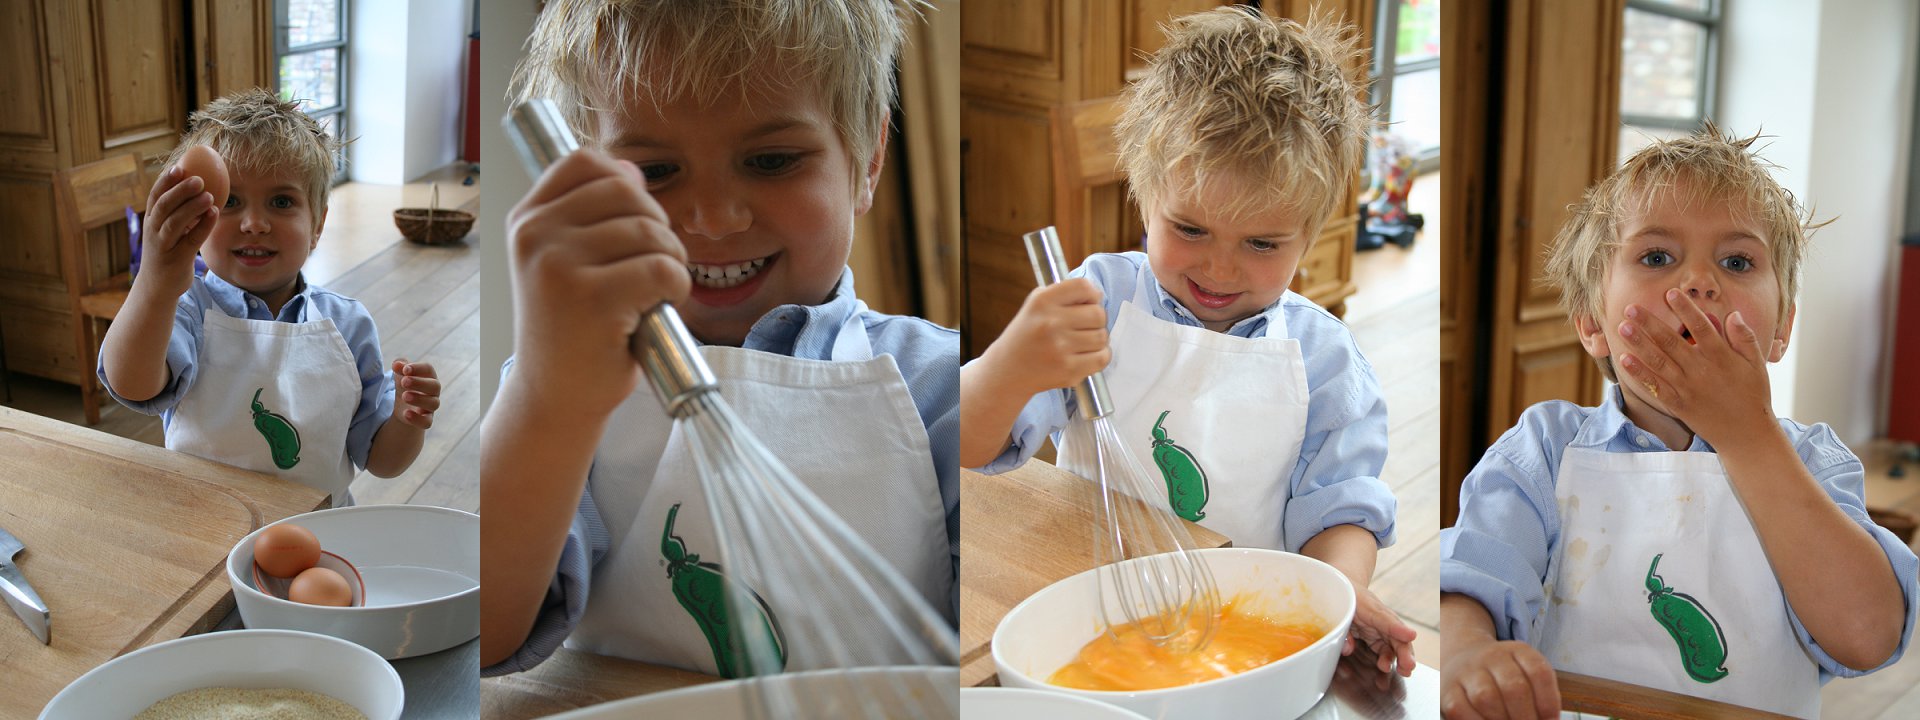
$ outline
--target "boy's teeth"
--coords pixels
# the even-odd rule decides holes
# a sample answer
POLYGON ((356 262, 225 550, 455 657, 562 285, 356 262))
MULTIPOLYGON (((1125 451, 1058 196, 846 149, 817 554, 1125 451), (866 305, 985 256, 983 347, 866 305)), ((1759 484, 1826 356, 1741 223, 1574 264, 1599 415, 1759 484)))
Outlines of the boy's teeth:
POLYGON ((724 288, 738 285, 757 274, 769 259, 764 257, 746 262, 727 265, 715 265, 689 264, 688 267, 694 283, 703 287, 716 288, 724 288))
POLYGON ((238 255, 250 257, 263 257, 272 255, 274 251, 256 248, 247 248, 233 251, 238 255))

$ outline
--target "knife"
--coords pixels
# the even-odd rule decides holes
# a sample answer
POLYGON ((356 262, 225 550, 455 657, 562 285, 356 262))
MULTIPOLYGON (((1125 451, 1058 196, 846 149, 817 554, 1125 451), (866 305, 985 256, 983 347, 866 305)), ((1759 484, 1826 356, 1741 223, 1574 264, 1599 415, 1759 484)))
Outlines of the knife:
POLYGON ((0 529, 0 592, 17 615, 43 644, 50 644, 50 611, 44 602, 37 594, 11 559, 24 548, 23 544, 4 529, 0 529))

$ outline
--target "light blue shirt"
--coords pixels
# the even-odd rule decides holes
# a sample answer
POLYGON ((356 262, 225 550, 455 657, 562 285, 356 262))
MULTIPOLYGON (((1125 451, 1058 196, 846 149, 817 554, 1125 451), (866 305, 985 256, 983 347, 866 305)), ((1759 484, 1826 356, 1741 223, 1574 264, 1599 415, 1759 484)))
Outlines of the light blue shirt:
POLYGON ((206 312, 211 308, 237 319, 294 323, 331 318, 353 356, 361 384, 360 397, 346 436, 346 449, 356 469, 364 469, 375 433, 392 415, 395 399, 395 387, 380 350, 378 331, 368 310, 358 301, 297 279, 297 293, 284 304, 277 315, 270 313, 266 302, 210 272, 194 279, 188 291, 179 297, 166 357, 170 379, 160 393, 145 401, 130 401, 113 390, 104 369, 104 357, 95 371, 102 385, 117 402, 139 413, 162 416, 163 428, 170 428, 177 403, 191 391, 197 381, 206 312))
MULTIPOLYGON (((1618 386, 1611 386, 1601 407, 1589 408, 1560 400, 1533 405, 1483 456, 1463 482, 1457 524, 1441 532, 1440 590, 1471 596, 1487 608, 1499 639, 1533 643, 1548 605, 1543 586, 1561 531, 1555 488, 1561 457, 1567 448, 1584 448, 1611 453, 1670 452, 1658 437, 1635 426, 1623 413, 1618 386)), ((1920 576, 1920 558, 1889 531, 1872 522, 1863 505, 1864 466, 1825 423, 1807 426, 1782 417, 1778 422, 1806 466, 1832 501, 1880 544, 1901 587, 1905 604, 1905 620, 1898 649, 1880 668, 1898 661, 1907 646, 1916 621, 1916 578, 1920 576)), ((1789 605, 1788 614, 1798 639, 1820 665, 1822 684, 1832 677, 1856 677, 1879 669, 1858 670, 1841 665, 1821 649, 1789 605)), ((1715 452, 1705 441, 1696 436, 1686 452, 1715 452)))
MULTIPOLYGON (((834 342, 842 329, 855 322, 864 326, 875 356, 893 355, 926 430, 944 511, 952 569, 951 616, 957 617, 959 525, 958 462, 959 387, 958 382, 959 333, 920 318, 882 314, 868 310, 856 297, 850 268, 825 303, 816 306, 786 305, 775 308, 753 325, 741 348, 812 360, 831 360, 834 342)), ((481 670, 485 677, 527 671, 554 654, 585 614, 593 569, 610 550, 610 537, 593 501, 590 488, 584 492, 541 609, 524 643, 511 657, 481 670)), ((510 358, 502 375, 512 368, 510 358)))
MULTIPOLYGON (((1389 487, 1378 478, 1388 451, 1388 419, 1378 380, 1343 322, 1304 297, 1289 291, 1273 304, 1229 327, 1227 335, 1244 338, 1264 338, 1276 317, 1283 317, 1288 335, 1300 343, 1310 395, 1304 441, 1291 478, 1283 523, 1285 551, 1295 552, 1328 527, 1351 523, 1371 531, 1382 548, 1394 542, 1396 501, 1389 487)), ((1022 466, 1047 439, 1065 428, 1073 403, 1071 388, 1038 394, 1026 404, 1013 425, 1007 450, 979 471, 990 475, 1022 466)), ((1102 290, 1109 331, 1117 321, 1122 302, 1134 297, 1146 253, 1093 254, 1070 276, 1088 278, 1102 290)), ((1155 300, 1148 309, 1156 320, 1194 327, 1205 326, 1156 282, 1151 289, 1155 300)), ((1253 502, 1256 498, 1233 498, 1230 502, 1253 502)))

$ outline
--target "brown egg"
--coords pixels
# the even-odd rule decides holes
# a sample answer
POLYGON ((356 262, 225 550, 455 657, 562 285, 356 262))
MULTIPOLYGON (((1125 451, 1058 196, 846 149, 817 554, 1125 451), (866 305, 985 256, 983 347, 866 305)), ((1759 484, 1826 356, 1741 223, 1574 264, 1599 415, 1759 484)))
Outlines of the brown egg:
POLYGON ((199 176, 203 181, 205 191, 213 196, 216 208, 224 206, 231 187, 227 169, 223 160, 219 153, 208 146, 201 145, 192 147, 183 153, 177 164, 184 176, 199 176))
POLYGON ((254 560, 264 572, 275 577, 291 578, 316 565, 321 555, 321 546, 316 536, 304 527, 283 522, 263 530, 257 538, 254 547, 254 560))
POLYGON ((352 590, 345 578, 333 570, 322 567, 313 567, 302 572, 293 579, 288 594, 288 600, 307 604, 344 607, 352 605, 352 590))

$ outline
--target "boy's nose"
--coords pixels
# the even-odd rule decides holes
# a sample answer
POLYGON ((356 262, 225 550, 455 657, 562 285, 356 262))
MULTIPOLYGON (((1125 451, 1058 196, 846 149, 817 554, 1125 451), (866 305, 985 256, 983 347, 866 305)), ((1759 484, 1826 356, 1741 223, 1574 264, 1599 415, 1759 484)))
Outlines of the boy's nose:
POLYGON ((1685 276, 1682 288, 1688 296, 1697 301, 1717 299, 1719 289, 1713 268, 1694 268, 1685 276))
POLYGON ((681 216, 680 227, 685 234, 712 239, 720 239, 745 230, 751 225, 751 213, 740 199, 737 189, 728 187, 723 183, 713 183, 705 186, 693 188, 692 197, 681 216))
POLYGON ((250 209, 241 213, 240 224, 240 230, 244 233, 265 233, 270 231, 271 227, 266 218, 264 213, 250 209))

